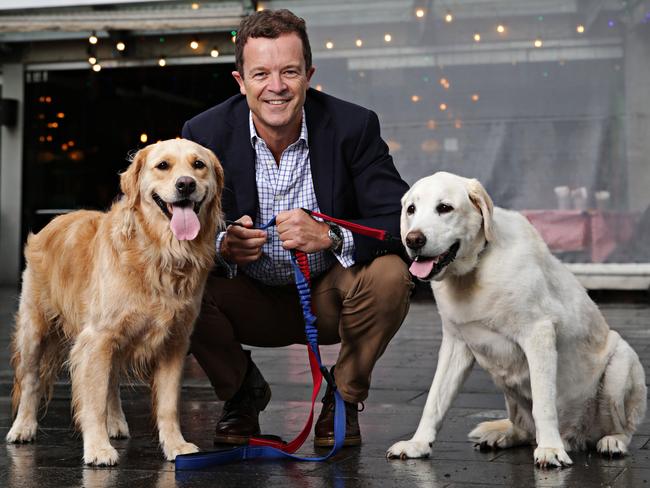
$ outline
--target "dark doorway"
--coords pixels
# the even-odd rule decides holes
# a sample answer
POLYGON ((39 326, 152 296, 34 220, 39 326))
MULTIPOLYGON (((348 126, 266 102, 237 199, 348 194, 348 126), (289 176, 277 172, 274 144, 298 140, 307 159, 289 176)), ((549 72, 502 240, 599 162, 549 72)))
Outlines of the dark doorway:
POLYGON ((126 168, 128 155, 150 143, 179 136, 184 121, 238 92, 237 86, 230 74, 235 66, 230 64, 105 69, 97 73, 90 70, 56 71, 29 74, 26 82, 23 194, 23 239, 30 232, 37 232, 56 214, 69 209, 106 209, 119 192, 119 172, 126 168), (147 142, 141 142, 142 133, 147 135, 147 142))

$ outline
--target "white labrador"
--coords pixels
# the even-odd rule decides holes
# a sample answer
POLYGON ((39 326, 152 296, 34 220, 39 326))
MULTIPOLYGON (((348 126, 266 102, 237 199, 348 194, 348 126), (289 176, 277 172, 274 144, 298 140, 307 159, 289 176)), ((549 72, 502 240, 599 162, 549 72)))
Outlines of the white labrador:
POLYGON ((468 436, 483 447, 504 448, 535 442, 534 461, 540 467, 571 465, 572 461, 566 451, 584 449, 595 444, 599 452, 611 455, 625 454, 631 438, 646 412, 646 389, 644 371, 636 353, 615 331, 610 330, 599 310, 570 271, 555 258, 530 223, 520 214, 493 206, 491 199, 477 180, 440 172, 417 182, 402 199, 401 236, 413 263, 411 271, 418 278, 431 283, 442 321, 443 336, 435 375, 417 431, 410 440, 395 443, 387 452, 388 457, 415 458, 428 456, 444 417, 475 361, 487 371, 505 395, 508 419, 480 423, 468 436))

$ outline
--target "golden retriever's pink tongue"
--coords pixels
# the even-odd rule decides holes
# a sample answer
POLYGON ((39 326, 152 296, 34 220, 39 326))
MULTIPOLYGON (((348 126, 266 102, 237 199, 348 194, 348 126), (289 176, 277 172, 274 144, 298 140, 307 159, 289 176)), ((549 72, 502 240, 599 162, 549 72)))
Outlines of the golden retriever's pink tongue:
POLYGON ((432 272, 433 267, 437 260, 433 259, 429 259, 422 261, 413 261, 409 269, 412 274, 417 277, 423 279, 427 277, 432 272))
POLYGON ((192 205, 182 207, 174 205, 172 217, 170 225, 172 231, 178 240, 192 240, 197 236, 200 229, 200 223, 196 214, 193 210, 192 205))

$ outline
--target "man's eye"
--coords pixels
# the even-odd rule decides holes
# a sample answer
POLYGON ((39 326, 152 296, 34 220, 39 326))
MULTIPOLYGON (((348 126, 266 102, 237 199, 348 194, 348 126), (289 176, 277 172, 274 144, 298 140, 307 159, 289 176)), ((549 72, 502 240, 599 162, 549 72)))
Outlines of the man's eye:
POLYGON ((196 169, 202 169, 206 167, 205 163, 204 162, 200 160, 196 160, 195 162, 194 160, 193 167, 196 169))
POLYGON ((451 206, 443 203, 441 203, 436 207, 436 211, 440 214, 448 213, 454 210, 455 209, 451 206))
POLYGON ((162 161, 156 165, 156 168, 160 170, 166 170, 170 167, 169 166, 168 162, 164 161, 162 161))
POLYGON ((407 215, 411 215, 415 213, 415 206, 412 204, 407 207, 407 215))

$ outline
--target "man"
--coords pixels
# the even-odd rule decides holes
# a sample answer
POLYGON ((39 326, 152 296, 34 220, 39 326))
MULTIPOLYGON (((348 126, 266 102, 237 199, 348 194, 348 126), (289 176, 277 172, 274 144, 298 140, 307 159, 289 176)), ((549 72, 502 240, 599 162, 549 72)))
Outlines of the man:
MULTIPOLYGON (((190 349, 207 374, 219 398, 227 400, 216 430, 215 443, 244 444, 260 431, 258 414, 270 400, 270 388, 241 344, 270 348, 305 342, 304 325, 290 261, 290 249, 308 253, 312 277, 312 297, 321 344, 342 344, 333 375, 347 407, 346 445, 361 444, 357 407, 368 395, 372 369, 406 316, 412 283, 406 266, 399 256, 400 245, 377 241, 311 218, 301 207, 399 234, 400 197, 409 189, 397 172, 380 135, 377 116, 370 111, 308 88, 315 70, 304 21, 286 10, 263 10, 243 19, 235 44, 236 71, 232 73, 242 92, 185 123, 182 136, 211 148, 219 157, 226 173, 223 206, 227 218, 241 223, 219 234, 216 243, 222 272, 213 272, 206 286, 201 314, 196 324, 190 349), (266 231, 258 228, 277 215, 277 226, 266 231)), ((316 446, 333 446, 333 394, 328 388, 315 430, 316 446)))

